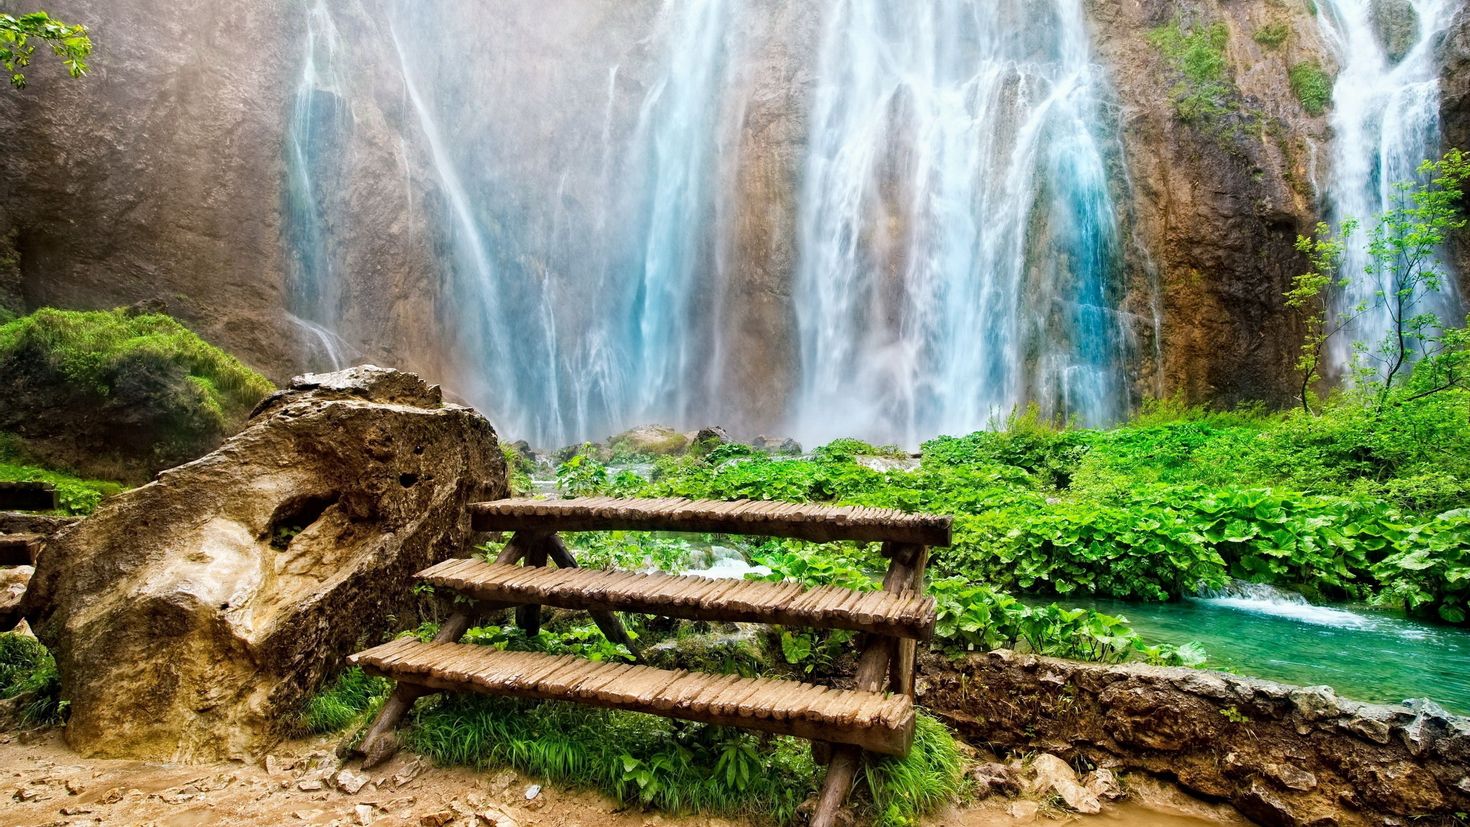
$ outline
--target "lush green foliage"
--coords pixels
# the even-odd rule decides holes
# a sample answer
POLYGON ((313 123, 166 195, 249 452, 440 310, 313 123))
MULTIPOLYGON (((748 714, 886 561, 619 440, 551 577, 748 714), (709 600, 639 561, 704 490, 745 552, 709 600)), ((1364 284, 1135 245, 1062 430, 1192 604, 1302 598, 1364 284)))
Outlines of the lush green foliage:
POLYGON ((53 658, 41 643, 32 637, 11 632, 0 634, 0 699, 20 698, 21 702, 18 717, 22 726, 37 726, 58 723, 64 719, 66 704, 59 700, 60 684, 53 658))
POLYGON ((24 354, 26 358, 42 360, 68 380, 104 398, 114 393, 118 385, 156 365, 179 366, 196 390, 198 405, 224 430, 241 419, 263 397, 274 389, 270 382, 229 355, 207 343, 175 319, 163 314, 129 314, 126 310, 100 311, 69 311, 45 307, 28 316, 11 321, 0 328, 0 361, 24 354))
POLYGON ((105 497, 123 490, 124 486, 115 482, 84 479, 15 461, 21 458, 7 449, 8 440, 0 437, 0 482, 47 482, 56 488, 60 513, 72 515, 83 515, 91 513, 105 497))
POLYGON ((1289 71, 1289 80, 1291 88, 1307 113, 1313 116, 1319 116, 1326 112, 1332 101, 1332 78, 1317 61, 1304 61, 1293 65, 1289 71))
POLYGON ((1463 624, 1470 615, 1470 510, 1463 509, 1444 513, 1430 522, 1411 528, 1403 541, 1396 546, 1399 550, 1385 558, 1373 568, 1373 574, 1379 581, 1387 584, 1387 594, 1401 601, 1411 609, 1433 609, 1444 621, 1463 624))
POLYGON ((532 475, 535 471, 535 463, 528 457, 511 444, 502 442, 501 449, 506 466, 509 486, 512 496, 527 496, 533 491, 532 475))
POLYGON ((1226 24, 1186 25, 1177 19, 1170 23, 1151 30, 1148 35, 1149 42, 1157 48, 1180 78, 1171 91, 1177 112, 1186 121, 1208 123, 1229 114, 1236 93, 1226 52, 1229 34, 1226 24))
POLYGON ((301 714, 299 729, 308 733, 337 732, 356 722, 363 720, 380 706, 390 690, 390 683, 384 679, 367 675, 358 667, 351 667, 339 675, 330 686, 310 698, 301 714))
MULTIPOLYGON (((1104 431, 1056 429, 1029 415, 1014 419, 1007 430, 936 439, 924 445, 922 464, 912 471, 876 471, 857 462, 849 451, 819 451, 804 461, 750 454, 660 460, 648 478, 615 484, 589 459, 577 467, 585 479, 601 479, 586 490, 650 496, 838 502, 952 514, 956 517, 954 547, 936 551, 929 566, 937 589, 969 588, 949 612, 939 640, 950 648, 1024 644, 1026 648, 1104 659, 1135 655, 1140 649, 1111 619, 1017 606, 1004 592, 1164 600, 1223 585, 1232 577, 1295 589, 1316 597, 1398 601, 1431 614, 1457 593, 1451 567, 1384 566, 1387 559, 1407 561, 1437 513, 1470 506, 1470 393, 1454 390, 1377 411, 1351 398, 1327 400, 1321 413, 1207 412, 1160 403, 1126 426, 1104 431), (958 586, 938 585, 951 576, 958 586)), ((870 549, 837 546, 816 550, 796 542, 768 542, 752 548, 751 559, 785 578, 867 587, 881 567, 870 549)), ((819 668, 842 641, 795 631, 783 647, 789 659, 819 668)))
POLYGON ((10 75, 10 82, 17 89, 25 88, 27 82, 23 70, 29 65, 37 47, 32 41, 43 41, 63 63, 72 78, 82 77, 88 70, 87 60, 92 51, 93 45, 85 26, 67 24, 52 18, 43 10, 17 16, 7 13, 0 13, 0 63, 10 75))

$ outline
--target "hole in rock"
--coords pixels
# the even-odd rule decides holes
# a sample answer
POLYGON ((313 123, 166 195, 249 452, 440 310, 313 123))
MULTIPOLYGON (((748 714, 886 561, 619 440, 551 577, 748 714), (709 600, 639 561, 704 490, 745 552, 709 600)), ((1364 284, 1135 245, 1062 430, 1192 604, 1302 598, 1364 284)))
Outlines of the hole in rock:
POLYGON ((266 533, 272 547, 278 549, 286 549, 295 537, 319 519, 326 509, 338 501, 339 495, 335 493, 312 495, 298 495, 287 500, 277 507, 266 533))
POLYGON ((404 473, 399 476, 400 485, 405 488, 409 488, 418 482, 419 478, 417 474, 409 473, 404 473))

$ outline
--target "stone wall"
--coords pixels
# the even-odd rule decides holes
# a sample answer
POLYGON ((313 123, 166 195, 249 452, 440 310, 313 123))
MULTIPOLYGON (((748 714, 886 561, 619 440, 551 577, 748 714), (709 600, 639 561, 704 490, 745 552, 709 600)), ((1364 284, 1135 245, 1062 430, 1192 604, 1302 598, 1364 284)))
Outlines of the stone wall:
POLYGON ((1425 817, 1432 824, 1470 810, 1470 719, 1452 716, 1426 700, 1393 705, 1360 704, 1339 698, 1327 687, 1298 688, 1210 671, 1140 665, 1098 665, 1016 654, 1002 650, 952 663, 935 655, 926 661, 918 684, 919 702, 973 742, 1001 751, 1042 751, 1120 771, 1142 771, 1177 782, 1185 789, 1209 800, 1228 801, 1253 820, 1266 825, 1400 824, 1425 817))

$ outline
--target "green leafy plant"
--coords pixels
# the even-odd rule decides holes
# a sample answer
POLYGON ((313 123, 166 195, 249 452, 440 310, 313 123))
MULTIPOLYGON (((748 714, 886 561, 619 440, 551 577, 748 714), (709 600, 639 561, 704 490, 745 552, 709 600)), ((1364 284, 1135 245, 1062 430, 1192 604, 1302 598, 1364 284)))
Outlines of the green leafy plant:
POLYGON ((1317 61, 1303 61, 1292 66, 1288 74, 1290 86, 1306 112, 1314 117, 1324 114, 1332 102, 1332 79, 1317 61))
POLYGON ((1290 28, 1285 22, 1275 21, 1261 27, 1255 34, 1253 38, 1256 42, 1268 48, 1275 49, 1282 45, 1290 35, 1290 28))
POLYGON ((85 26, 67 24, 51 18, 47 12, 39 11, 19 15, 0 13, 0 63, 10 75, 10 83, 17 89, 25 88, 27 81, 23 70, 29 66, 37 46, 33 41, 41 41, 60 59, 71 77, 79 78, 88 72, 88 62, 93 46, 85 26))
POLYGON ((1184 120, 1203 124, 1218 121, 1233 110, 1233 100, 1237 94, 1231 75, 1225 49, 1229 38, 1229 32, 1225 24, 1219 22, 1207 25, 1187 25, 1177 19, 1148 33, 1148 41, 1157 48, 1180 78, 1171 91, 1177 112, 1184 120))

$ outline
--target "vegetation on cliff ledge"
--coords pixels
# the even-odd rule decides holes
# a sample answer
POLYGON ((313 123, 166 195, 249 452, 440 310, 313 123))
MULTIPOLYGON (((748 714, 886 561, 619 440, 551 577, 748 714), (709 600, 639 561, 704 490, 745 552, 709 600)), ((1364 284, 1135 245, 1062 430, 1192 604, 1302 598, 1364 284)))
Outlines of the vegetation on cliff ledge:
POLYGON ((252 407, 274 388, 268 380, 204 340, 175 319, 159 313, 129 311, 67 311, 47 308, 0 325, 0 380, 10 395, 0 413, 0 432, 11 433, 9 461, 77 471, 85 475, 137 482, 157 471, 199 457, 241 426, 252 407))

